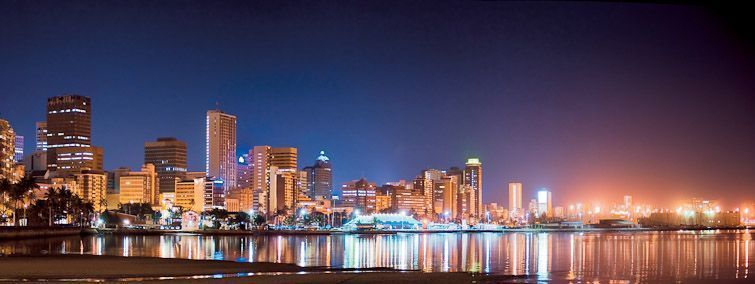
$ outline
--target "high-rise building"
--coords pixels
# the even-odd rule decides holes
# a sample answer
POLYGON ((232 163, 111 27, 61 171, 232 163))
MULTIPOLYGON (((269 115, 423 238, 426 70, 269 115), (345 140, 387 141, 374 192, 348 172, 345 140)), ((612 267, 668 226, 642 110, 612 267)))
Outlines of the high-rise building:
POLYGON ((469 158, 466 163, 464 173, 464 184, 471 186, 474 191, 474 197, 473 201, 474 205, 474 210, 475 211, 471 212, 472 216, 481 217, 482 203, 482 166, 479 158, 469 158))
POLYGON ((450 216, 457 216, 457 211, 458 183, 455 176, 449 177, 445 176, 434 182, 433 199, 433 205, 435 213, 440 214, 444 214, 450 216))
POLYGON ((206 115, 206 176, 223 180, 223 185, 228 189, 236 186, 236 177, 237 173, 236 166, 237 162, 236 155, 236 116, 225 113, 219 110, 209 110, 206 115))
POLYGON ((518 182, 509 182, 508 185, 509 215, 512 219, 519 217, 521 217, 522 212, 522 183, 518 182))
POLYGON ((172 137, 166 137, 164 138, 159 138, 155 141, 146 142, 144 146, 144 164, 154 164, 158 176, 159 182, 160 192, 174 192, 176 182, 185 178, 187 169, 187 152, 185 143, 172 137))
POLYGON ((308 176, 307 189, 308 187, 309 197, 314 200, 318 198, 331 199, 333 190, 332 183, 332 167, 329 158, 325 155, 325 151, 321 151, 313 166, 304 168, 308 176))
POLYGON ((154 164, 145 164, 139 172, 130 172, 126 175, 122 175, 119 180, 119 191, 120 189, 119 199, 121 204, 136 203, 148 203, 154 207, 159 206, 159 186, 154 164))
MULTIPOLYGON (((250 166, 252 178, 251 182, 253 191, 254 207, 264 213, 274 214, 275 212, 266 211, 272 208, 282 208, 275 204, 271 204, 271 197, 278 203, 280 199, 276 192, 270 192, 277 187, 277 176, 278 172, 287 172, 292 174, 291 176, 294 187, 299 183, 296 181, 298 174, 298 148, 287 147, 253 146, 249 156, 252 162, 250 166)), ((298 189, 294 188, 292 197, 298 189)))
POLYGON ((194 179, 185 179, 176 183, 175 196, 175 205, 180 207, 185 211, 204 212, 204 206, 205 178, 196 178, 194 179))
POLYGON ((346 207, 353 207, 362 210, 363 213, 367 214, 375 212, 375 205, 376 185, 374 182, 370 182, 362 178, 362 179, 346 183, 342 187, 342 205, 346 207))
POLYGON ((295 187, 298 173, 280 169, 275 166, 271 166, 270 170, 273 177, 271 180, 270 189, 268 193, 268 205, 267 212, 270 214, 274 214, 282 210, 290 210, 295 209, 295 187))
POLYGON ((47 165, 50 170, 56 171, 58 176, 71 176, 84 170, 102 170, 102 148, 92 147, 91 134, 91 113, 92 107, 91 100, 87 97, 74 94, 68 94, 63 96, 47 98, 47 165))
POLYGON ((537 215, 541 217, 552 217, 553 213, 552 208, 552 193, 545 189, 541 189, 537 194, 537 215))
POLYGON ((426 213, 440 213, 435 210, 434 201, 434 197, 440 195, 434 193, 436 188, 435 184, 445 175, 440 170, 432 169, 424 169, 421 173, 414 181, 414 190, 420 192, 425 198, 425 209, 426 213))
POLYGON ((15 162, 14 160, 15 150, 15 132, 8 121, 0 119, 0 178, 6 178, 11 179, 15 162))
POLYGON ((92 203, 96 212, 101 212, 106 210, 107 202, 106 198, 107 180, 107 174, 102 171, 84 170, 74 175, 78 189, 76 193, 83 199, 92 203))
POLYGON ((270 146, 254 146, 250 151, 249 155, 250 163, 250 168, 252 177, 251 182, 255 210, 266 210, 267 207, 265 199, 266 193, 269 187, 270 181, 270 175, 269 171, 270 163, 270 146))
POLYGON ((279 170, 293 172, 297 172, 298 162, 298 152, 297 148, 289 147, 274 147, 270 149, 270 166, 276 166, 279 170))
POLYGON ((35 126, 36 130, 35 131, 36 135, 35 148, 36 151, 47 151, 48 144, 47 141, 48 141, 47 136, 48 132, 47 127, 47 122, 45 121, 39 121, 41 122, 36 122, 35 126))
POLYGON ((476 192, 472 186, 468 185, 461 185, 459 189, 457 196, 457 214, 456 218, 462 219, 466 219, 470 217, 474 214, 473 212, 481 211, 481 209, 476 208, 476 192))
POLYGON ((15 136, 14 151, 14 162, 19 163, 23 162, 24 154, 24 136, 18 135, 15 136))
POLYGON ((394 187, 391 193, 391 210, 398 212, 404 211, 410 213, 425 214, 425 199, 424 195, 419 192, 405 187, 398 186, 394 187))
POLYGON ((237 188, 251 188, 251 182, 252 176, 251 167, 248 154, 245 154, 238 158, 237 169, 237 188))
POLYGON ((310 180, 310 171, 305 168, 297 172, 297 182, 296 189, 297 187, 296 199, 296 203, 303 201, 309 201, 313 200, 311 196, 313 196, 312 191, 309 180, 310 180))

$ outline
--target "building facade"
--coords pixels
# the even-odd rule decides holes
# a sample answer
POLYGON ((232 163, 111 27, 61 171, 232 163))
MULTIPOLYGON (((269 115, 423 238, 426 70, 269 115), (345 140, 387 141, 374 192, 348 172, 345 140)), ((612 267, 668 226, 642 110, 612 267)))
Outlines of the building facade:
POLYGON ((13 171, 13 167, 15 163, 14 159, 15 151, 15 132, 7 120, 0 119, 0 179, 5 178, 10 179, 12 175, 13 171))
POLYGON ((508 185, 508 209, 510 218, 514 219, 520 217, 523 212, 522 207, 522 183, 518 182, 509 182, 508 185))
POLYGON ((225 188, 232 188, 236 186, 236 180, 237 171, 236 166, 237 162, 236 155, 236 124, 237 126, 236 116, 225 113, 219 110, 209 110, 206 115, 206 176, 223 180, 225 188))
POLYGON ((103 157, 104 152, 102 148, 92 146, 91 139, 91 98, 74 94, 68 94, 62 96, 52 97, 47 100, 47 166, 51 171, 55 171, 58 176, 71 176, 84 170, 102 171, 103 157))
POLYGON ((482 208, 482 191, 483 187, 482 182, 482 166, 479 158, 471 158, 467 160, 464 171, 464 184, 471 186, 473 192, 474 198, 473 197, 474 208, 472 212, 470 212, 472 216, 479 217, 481 216, 480 211, 482 208))
POLYGON ((144 164, 154 164, 159 181, 160 192, 175 192, 176 182, 185 179, 187 170, 187 152, 185 142, 176 139, 172 137, 164 137, 144 144, 144 164))
POLYGON ((154 165, 150 164, 145 164, 139 172, 130 172, 126 175, 120 176, 119 181, 119 199, 121 204, 136 203, 147 203, 154 207, 159 207, 159 185, 154 165))
POLYGON ((374 213, 376 208, 375 204, 376 202, 375 195, 376 197, 376 184, 373 182, 369 182, 363 178, 359 180, 348 182, 342 186, 342 201, 341 205, 347 207, 351 207, 359 209, 366 214, 374 213))

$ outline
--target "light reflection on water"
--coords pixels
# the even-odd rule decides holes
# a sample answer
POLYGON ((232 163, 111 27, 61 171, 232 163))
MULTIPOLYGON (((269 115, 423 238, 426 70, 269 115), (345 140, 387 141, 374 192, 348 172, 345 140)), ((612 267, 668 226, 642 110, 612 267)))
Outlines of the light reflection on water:
POLYGON ((81 253, 85 254, 200 259, 215 259, 241 261, 294 263, 303 266, 324 266, 350 268, 383 267, 412 270, 452 272, 463 271, 518 275, 533 275, 540 279, 596 280, 615 279, 636 281, 670 279, 713 279, 752 278, 750 260, 755 253, 751 231, 734 231, 616 232, 588 233, 456 233, 377 235, 289 236, 204 236, 185 234, 138 236, 122 236, 104 235, 0 242, 0 253, 36 254, 44 250, 53 253, 81 253))

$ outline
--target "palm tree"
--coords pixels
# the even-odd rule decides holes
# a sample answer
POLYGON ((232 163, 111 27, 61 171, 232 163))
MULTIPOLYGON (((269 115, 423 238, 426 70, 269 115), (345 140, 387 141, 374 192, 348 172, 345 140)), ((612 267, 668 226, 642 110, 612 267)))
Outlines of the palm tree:
POLYGON ((14 186, 8 178, 3 178, 1 179, 0 180, 0 206, 1 204, 3 209, 0 213, 4 213, 7 209, 7 207, 6 203, 7 199, 6 196, 8 196, 11 192, 12 191, 14 186))
POLYGON ((14 201, 14 224, 17 225, 19 220, 16 216, 16 212, 20 201, 24 205, 28 200, 29 204, 35 197, 34 193, 34 189, 38 189, 39 187, 32 176, 28 176, 23 178, 13 187, 11 196, 14 201))
POLYGON ((63 189, 58 190, 54 188, 50 188, 48 192, 47 192, 45 196, 48 203, 48 222, 49 222, 48 226, 52 226, 54 218, 53 211, 57 212, 55 206, 58 201, 60 194, 60 193, 63 189))

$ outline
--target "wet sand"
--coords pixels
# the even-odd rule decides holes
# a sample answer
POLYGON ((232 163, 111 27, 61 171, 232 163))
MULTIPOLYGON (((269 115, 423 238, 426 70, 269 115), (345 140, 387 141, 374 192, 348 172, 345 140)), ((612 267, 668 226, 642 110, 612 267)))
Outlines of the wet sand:
POLYGON ((351 270, 332 269, 313 267, 302 267, 291 264, 269 263, 246 263, 227 261, 175 259, 161 258, 77 255, 43 255, 39 256, 0 256, 0 281, 105 281, 109 282, 136 281, 182 283, 320 283, 431 283, 435 284, 446 283, 498 282, 516 279, 508 276, 489 276, 467 273, 424 273, 413 271, 399 271, 387 269, 362 270, 358 272, 351 270))

